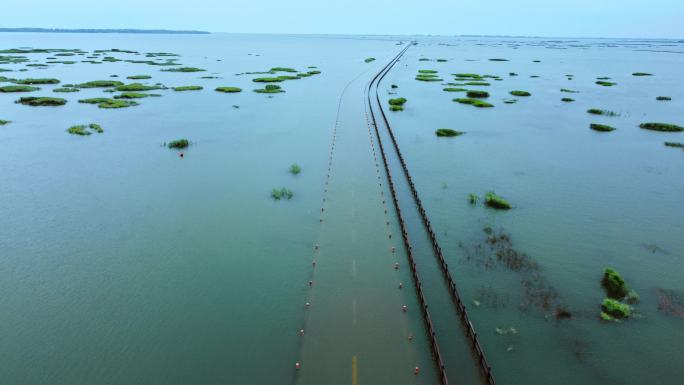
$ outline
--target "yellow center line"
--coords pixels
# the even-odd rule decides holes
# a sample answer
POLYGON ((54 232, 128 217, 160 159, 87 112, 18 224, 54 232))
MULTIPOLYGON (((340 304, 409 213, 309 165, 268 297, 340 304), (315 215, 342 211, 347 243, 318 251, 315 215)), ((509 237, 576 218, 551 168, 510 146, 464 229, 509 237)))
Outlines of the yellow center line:
POLYGON ((358 357, 354 356, 352 358, 352 385, 357 385, 357 358, 358 357))

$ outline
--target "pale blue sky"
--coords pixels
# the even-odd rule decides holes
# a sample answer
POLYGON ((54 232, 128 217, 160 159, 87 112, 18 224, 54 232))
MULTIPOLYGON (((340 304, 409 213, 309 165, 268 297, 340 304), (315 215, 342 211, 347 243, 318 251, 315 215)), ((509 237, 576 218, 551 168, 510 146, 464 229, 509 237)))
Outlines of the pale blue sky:
POLYGON ((665 37, 684 38, 684 0, 490 0, 486 1, 438 0, 249 0, 117 0, 102 2, 87 0, 35 0, 29 1, 9 0, 2 5, 2 27, 103 28, 140 28, 197 29, 218 32, 258 33, 403 34, 491 34, 585 37, 665 37))

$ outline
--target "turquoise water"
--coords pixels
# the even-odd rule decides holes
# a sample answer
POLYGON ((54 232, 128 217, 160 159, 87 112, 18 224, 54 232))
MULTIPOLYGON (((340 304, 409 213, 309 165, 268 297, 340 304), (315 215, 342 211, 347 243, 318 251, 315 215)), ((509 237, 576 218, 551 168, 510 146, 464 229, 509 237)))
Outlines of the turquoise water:
MULTIPOLYGON (((112 111, 77 103, 78 99, 107 95, 97 88, 73 94, 52 94, 50 85, 31 95, 0 94, 0 118, 13 122, 1 127, 0 181, 0 373, 7 384, 189 384, 247 383, 348 384, 357 378, 358 383, 437 383, 437 379, 392 206, 381 203, 390 193, 375 165, 365 112, 364 89, 369 79, 400 50, 396 39, 381 37, 230 35, 185 36, 1 34, 2 47, 110 49, 179 53, 182 64, 208 69, 198 73, 166 73, 156 66, 120 62, 95 65, 84 63, 1 73, 8 77, 56 77, 66 84, 144 74, 168 86, 203 85, 201 92, 152 91, 163 97, 142 99, 140 106, 112 111), (287 92, 270 97, 249 91, 255 87, 246 71, 264 71, 276 66, 319 69, 323 74, 281 84, 287 92), (70 100, 65 107, 27 107, 12 102, 26 95, 57 96, 70 100), (103 125, 105 133, 80 138, 64 132, 71 125, 92 122, 103 125), (194 142, 182 157, 162 144, 181 136, 194 142), (292 189, 294 199, 276 202, 269 197, 272 188, 292 189), (216 86, 242 86, 242 94, 220 94, 213 91, 216 86), (296 177, 287 171, 293 162, 303 167, 296 177), (327 170, 334 137, 333 164, 327 170)), ((663 147, 663 141, 684 141, 683 134, 650 133, 635 126, 650 119, 682 124, 683 79, 678 75, 684 56, 684 47, 668 41, 636 46, 609 40, 547 43, 539 40, 419 39, 382 83, 409 99, 406 110, 389 116, 406 160, 466 302, 481 301, 470 313, 499 383, 682 383, 681 320, 658 311, 657 289, 684 291, 682 284, 682 150, 663 147), (556 322, 552 313, 534 306, 522 307, 521 280, 529 276, 500 267, 484 268, 476 249, 484 240, 486 224, 510 233, 513 245, 539 263, 539 271, 574 317, 556 322), (495 109, 484 110, 454 103, 439 83, 428 84, 412 80, 418 68, 437 68, 447 81, 451 72, 490 73, 505 78, 489 87, 495 109), (612 264, 642 297, 635 307, 640 316, 614 325, 598 322, 601 269, 612 264), (494 189, 516 206, 503 214, 467 204, 467 193, 494 189), (513 89, 529 90, 533 96, 508 106, 500 101, 513 89), (442 140, 432 133, 442 126, 468 132, 462 137, 442 140), (619 111, 621 117, 593 117, 583 112, 591 106, 619 111), (619 129, 605 136, 587 129, 590 122, 605 122, 619 129), (610 88, 592 84, 598 76, 611 76, 618 85, 610 88), (496 328, 516 328, 517 334, 497 335, 496 328), (444 63, 417 61, 421 57, 449 59, 444 63), (652 77, 631 77, 637 70, 656 74, 652 77), (560 94, 561 87, 577 89, 579 94, 560 94), (673 97, 672 102, 655 102, 660 94, 673 97), (559 102, 564 95, 577 99, 572 105, 559 102), (506 57, 510 62, 488 62, 493 57, 506 57)), ((38 60, 48 55, 28 54, 38 60)))

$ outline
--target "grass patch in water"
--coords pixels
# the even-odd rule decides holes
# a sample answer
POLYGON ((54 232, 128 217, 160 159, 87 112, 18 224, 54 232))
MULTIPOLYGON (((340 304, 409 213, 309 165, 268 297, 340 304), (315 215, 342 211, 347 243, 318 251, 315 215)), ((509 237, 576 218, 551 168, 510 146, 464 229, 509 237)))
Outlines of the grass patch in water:
POLYGON ((368 57, 370 58, 366 58, 364 61, 365 63, 369 63, 375 61, 376 59, 372 57, 368 57))
POLYGON ((289 170, 290 173, 294 175, 298 175, 301 171, 301 167, 297 164, 292 164, 289 170))
POLYGON ((472 205, 476 205, 479 199, 477 195, 473 193, 470 193, 468 196, 469 203, 472 205))
POLYGON ((432 74, 420 74, 416 75, 415 80, 427 82, 444 81, 436 75, 432 74))
POLYGON ((270 69, 270 72, 274 72, 272 73, 279 72, 289 72, 293 73, 298 72, 296 69, 285 67, 274 67, 270 69))
POLYGON ((40 90, 40 88, 39 87, 35 87, 23 85, 12 85, 8 86, 1 86, 0 89, 0 93, 4 93, 25 92, 31 92, 40 90))
POLYGON ((13 81, 15 84, 26 85, 52 84, 58 84, 61 82, 57 79, 51 78, 29 78, 25 79, 18 79, 13 81))
POLYGON ((399 111, 403 111, 404 110, 403 106, 395 105, 391 105, 389 108, 389 110, 395 112, 399 111))
POLYGON ((663 123, 653 122, 645 123, 640 124, 640 128, 645 129, 656 131, 667 132, 680 132, 684 131, 684 127, 679 126, 674 124, 663 123))
POLYGON ((503 210, 508 210, 512 208, 509 202, 508 202, 503 198, 499 196, 494 192, 490 191, 485 194, 485 204, 489 207, 496 209, 503 210))
POLYGON ((91 135, 92 132, 103 133, 104 131, 102 127, 98 124, 92 123, 88 125, 79 125, 73 126, 67 129, 67 132, 70 134, 78 135, 82 136, 91 135))
POLYGON ((601 132, 610 132, 615 130, 615 128, 614 127, 602 124, 600 124, 592 123, 591 125, 590 123, 590 128, 593 130, 601 132))
POLYGON ((125 92, 118 95, 114 96, 114 99, 138 99, 145 98, 153 96, 159 96, 161 95, 153 94, 142 93, 132 92, 125 92))
POLYGON ((509 61, 508 59, 498 58, 493 58, 489 59, 489 61, 500 62, 504 62, 509 61))
POLYGON ((507 104, 513 104, 517 103, 518 100, 516 99, 504 99, 504 103, 507 104))
POLYGON ((140 105, 136 102, 131 100, 125 100, 105 98, 90 98, 88 99, 82 99, 78 101, 79 103, 90 104, 96 104, 99 108, 108 109, 112 109, 125 108, 140 105))
POLYGON ((613 82, 603 81, 604 80, 600 80, 595 82, 598 86, 599 85, 607 87, 613 86, 617 84, 618 83, 613 82))
POLYGON ((215 91, 225 93, 235 93, 240 92, 243 90, 241 88, 237 87, 231 87, 225 86, 223 87, 217 87, 215 90, 215 91))
POLYGON ((459 136, 464 134, 466 132, 457 131, 452 129, 446 128, 440 128, 435 131, 436 136, 441 137, 454 137, 459 136))
POLYGON ((403 106, 407 101, 407 99, 402 97, 398 98, 395 98, 387 100, 389 104, 393 106, 403 106))
POLYGON ((672 99, 671 97, 667 96, 660 96, 656 97, 656 100, 659 101, 671 101, 672 99))
POLYGON ((636 72, 631 75, 639 77, 648 76, 652 76, 654 75, 650 73, 640 72, 636 72))
POLYGON ((135 92, 155 90, 161 89, 164 87, 153 85, 155 86, 150 86, 139 83, 130 83, 132 84, 127 84, 116 86, 116 91, 125 92, 135 92))
POLYGON ((203 87, 201 86, 180 86, 178 87, 173 87, 173 90, 177 92, 188 91, 196 91, 203 90, 203 87))
POLYGON ((579 93, 580 91, 573 90, 564 88, 562 88, 561 87, 560 92, 569 93, 579 93))
POLYGON ((11 123, 11 121, 5 120, 0 120, 0 126, 3 126, 7 124, 11 123))
POLYGON ((128 76, 127 79, 136 80, 142 80, 151 79, 152 77, 153 76, 145 75, 134 75, 132 76, 128 76))
POLYGON ((469 90, 471 91, 467 91, 467 96, 470 98, 487 98, 490 96, 488 92, 479 90, 469 90))
POLYGON ((163 69, 160 71, 167 72, 178 72, 185 73, 202 72, 207 70, 199 68, 193 67, 179 67, 177 68, 171 68, 163 69))
POLYGON ((576 100, 572 98, 569 98, 565 97, 567 98, 562 98, 561 101, 566 102, 573 102, 576 100))
POLYGON ((462 88, 451 87, 447 87, 443 89, 443 91, 448 92, 466 92, 469 90, 462 88))
POLYGON ((595 108, 587 109, 587 113, 597 115, 609 116, 611 117, 620 116, 620 113, 614 112, 614 111, 599 109, 595 108))
POLYGON ((189 140, 182 138, 184 139, 179 139, 171 141, 167 145, 168 148, 177 149, 182 149, 187 148, 190 144, 189 140))
POLYGON ((680 148, 684 148, 684 143, 672 142, 665 142, 664 145, 670 147, 680 148))
POLYGON ((119 81, 109 80, 95 80, 97 81, 92 81, 75 85, 76 88, 102 88, 115 87, 124 85, 125 84, 119 81))
POLYGON ((71 87, 59 87, 61 88, 57 88, 53 89, 53 92, 62 93, 67 93, 80 92, 80 89, 71 87))
POLYGON ((16 103, 31 106, 61 106, 66 104, 67 100, 61 98, 45 97, 23 97, 16 101, 16 103))
MULTIPOLYGON (((622 303, 614 299, 610 298, 605 298, 602 303, 601 307, 602 307, 604 313, 614 318, 626 318, 630 317, 632 310, 630 306, 622 303)), ((604 319, 606 318, 602 316, 604 319)))
POLYGON ((478 99, 470 98, 457 98, 452 100, 455 102, 459 102, 458 103, 471 105, 480 108, 490 108, 495 106, 491 104, 478 99))
POLYGON ((526 97, 531 96, 531 93, 527 92, 528 91, 515 90, 510 92, 511 95, 521 97, 526 97))
POLYGON ((283 79, 279 77, 261 77, 260 78, 256 78, 252 79, 253 82, 264 83, 281 82, 285 79, 283 79))
POLYGON ((463 85, 474 86, 490 86, 490 83, 486 82, 482 82, 472 81, 470 82, 463 83, 465 84, 463 85))
POLYGON ((278 201, 282 199, 286 199, 288 200, 292 199, 294 195, 292 191, 286 188, 282 188, 280 189, 274 188, 271 193, 271 196, 274 200, 278 201))
POLYGON ((420 73, 423 74, 437 74, 438 72, 437 70, 423 69, 417 71, 420 73))
POLYGON ((281 93, 285 92, 279 85, 269 84, 262 89, 254 89, 254 92, 261 93, 273 94, 276 93, 281 93))

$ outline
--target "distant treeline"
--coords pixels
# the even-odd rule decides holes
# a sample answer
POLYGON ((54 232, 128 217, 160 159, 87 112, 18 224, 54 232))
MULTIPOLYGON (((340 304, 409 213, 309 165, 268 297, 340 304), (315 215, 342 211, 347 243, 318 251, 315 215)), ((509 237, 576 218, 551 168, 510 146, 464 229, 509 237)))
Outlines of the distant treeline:
POLYGON ((154 29, 150 30, 136 29, 61 29, 39 28, 0 28, 0 32, 29 32, 52 33, 116 33, 139 34, 210 34, 210 32, 203 31, 181 30, 170 30, 154 29))

